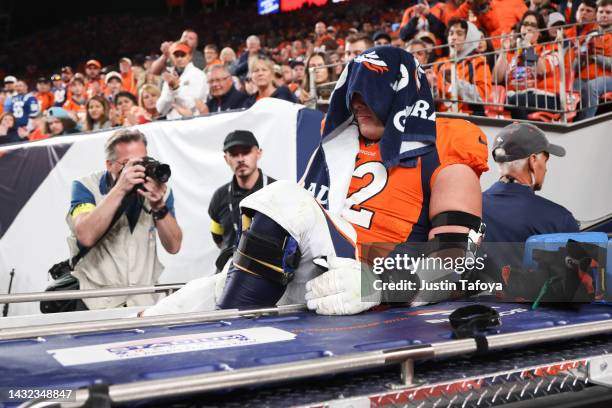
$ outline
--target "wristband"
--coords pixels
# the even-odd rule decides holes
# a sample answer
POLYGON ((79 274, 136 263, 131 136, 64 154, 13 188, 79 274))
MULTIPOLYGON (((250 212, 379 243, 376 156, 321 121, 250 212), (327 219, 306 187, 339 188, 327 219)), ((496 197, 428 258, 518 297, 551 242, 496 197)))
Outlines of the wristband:
POLYGON ((155 221, 160 220, 166 217, 169 212, 169 211, 168 207, 164 205, 163 207, 156 211, 152 211, 152 215, 155 221))

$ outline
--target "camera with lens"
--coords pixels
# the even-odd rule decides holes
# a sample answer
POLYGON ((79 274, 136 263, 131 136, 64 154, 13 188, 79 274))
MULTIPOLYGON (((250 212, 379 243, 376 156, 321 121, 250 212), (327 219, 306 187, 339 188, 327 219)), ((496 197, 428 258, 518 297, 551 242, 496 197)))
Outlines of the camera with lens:
POLYGON ((139 162, 134 164, 143 166, 145 169, 145 176, 155 180, 160 183, 166 183, 169 179, 171 175, 171 170, 169 165, 160 162, 151 157, 147 156, 139 162))

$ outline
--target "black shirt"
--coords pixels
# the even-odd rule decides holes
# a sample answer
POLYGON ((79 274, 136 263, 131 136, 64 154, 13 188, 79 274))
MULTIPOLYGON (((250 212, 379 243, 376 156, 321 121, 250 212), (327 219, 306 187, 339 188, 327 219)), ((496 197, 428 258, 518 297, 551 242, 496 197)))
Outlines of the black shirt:
POLYGON ((569 232, 578 232, 578 223, 570 212, 562 206, 535 194, 530 187, 514 182, 507 183, 498 181, 483 193, 483 220, 486 225, 485 241, 492 242, 525 242, 531 235, 569 232))
POLYGON ((210 202, 208 212, 211 219, 211 232, 215 243, 220 244, 222 249, 236 245, 236 233, 239 227, 240 219, 239 205, 240 201, 252 193, 277 180, 266 175, 259 169, 259 176, 253 188, 250 190, 243 189, 238 186, 235 175, 230 183, 225 184, 216 190, 210 202))
POLYGON ((232 85, 232 86, 228 92, 220 98, 214 97, 210 97, 207 102, 208 107, 210 112, 217 112, 235 109, 239 109, 244 107, 245 103, 249 97, 247 94, 239 91, 232 85))
POLYGON ((533 235, 578 232, 578 223, 570 212, 562 206, 535 194, 533 190, 528 186, 513 182, 504 182, 498 181, 483 193, 483 221, 486 227, 483 250, 487 255, 486 266, 487 274, 492 277, 493 281, 501 282, 500 274, 503 266, 514 268, 522 268, 526 240, 533 235))

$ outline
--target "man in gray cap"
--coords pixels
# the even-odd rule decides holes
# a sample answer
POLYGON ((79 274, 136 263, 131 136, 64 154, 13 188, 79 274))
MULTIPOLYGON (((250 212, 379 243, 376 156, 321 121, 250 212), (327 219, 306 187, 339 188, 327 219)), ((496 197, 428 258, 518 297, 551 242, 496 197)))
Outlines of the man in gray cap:
POLYGON ((525 242, 531 235, 565 232, 578 232, 578 224, 571 213, 562 206, 535 194, 535 191, 541 190, 545 178, 548 158, 551 154, 560 157, 565 156, 565 148, 549 143, 542 131, 532 124, 514 123, 503 128, 495 139, 492 151, 493 158, 499 165, 501 176, 499 180, 483 193, 483 220, 487 227, 485 241, 492 242, 525 242))

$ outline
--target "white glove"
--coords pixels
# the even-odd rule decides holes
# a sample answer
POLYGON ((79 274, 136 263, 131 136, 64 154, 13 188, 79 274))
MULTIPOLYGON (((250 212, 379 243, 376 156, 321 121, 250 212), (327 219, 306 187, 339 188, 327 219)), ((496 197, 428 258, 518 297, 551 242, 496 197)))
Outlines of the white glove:
POLYGON ((171 295, 161 299, 157 304, 146 309, 139 315, 143 316, 152 316, 170 314, 210 311, 215 310, 217 302, 223 292, 227 275, 227 268, 222 272, 214 275, 192 280, 179 290, 171 295))
POLYGON ((350 258, 334 257, 329 256, 327 261, 328 271, 306 283, 306 293, 305 298, 309 309, 323 315, 350 315, 362 312, 380 304, 380 292, 374 291, 369 297, 371 301, 362 301, 361 286, 361 262, 350 258))

